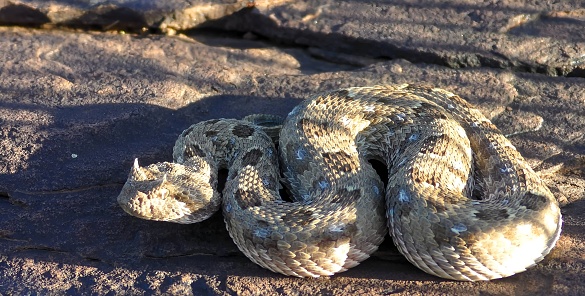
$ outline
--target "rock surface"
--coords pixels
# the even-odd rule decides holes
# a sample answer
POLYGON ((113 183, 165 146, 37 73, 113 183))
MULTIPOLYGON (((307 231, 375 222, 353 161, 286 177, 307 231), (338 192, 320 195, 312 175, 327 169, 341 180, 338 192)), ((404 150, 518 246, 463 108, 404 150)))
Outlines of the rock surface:
MULTIPOLYGON (((315 1, 289 3, 285 1, 254 1, 255 7, 232 13, 250 1, 207 2, 213 7, 236 7, 203 26, 231 31, 197 30, 174 36, 79 30, 81 25, 109 29, 99 16, 100 1, 0 1, 0 22, 24 26, 53 23, 60 28, 0 27, 0 242, 0 293, 5 294, 212 294, 317 294, 336 295, 357 294, 574 295, 585 294, 585 150, 585 82, 581 70, 584 37, 578 27, 584 20, 580 1, 552 5, 508 2, 496 4, 416 4, 419 2, 315 1), (220 213, 200 224, 184 225, 146 221, 127 216, 115 201, 135 157, 143 163, 169 160, 177 134, 194 122, 218 117, 239 118, 252 113, 287 114, 300 100, 320 90, 350 86, 405 82, 432 84, 458 93, 477 106, 504 131, 561 201, 565 223, 560 242, 545 261, 530 270, 507 279, 477 283, 442 281, 411 266, 394 248, 389 237, 373 258, 345 273, 319 280, 287 278, 259 268, 239 252, 227 234, 220 213), (67 17, 72 10, 87 17, 67 17)), ((149 21, 189 6, 180 0, 160 6, 145 6, 146 1, 108 1, 118 14, 109 14, 117 23, 116 28, 161 27, 162 22, 128 20, 129 11, 149 21)), ((187 23, 173 28, 183 30, 201 23, 187 23)))
POLYGON ((411 61, 438 64, 454 68, 477 67, 491 67, 564 76, 585 76, 585 7, 585 2, 579 0, 557 1, 553 3, 545 1, 527 1, 520 3, 513 1, 453 1, 449 2, 412 0, 392 1, 313 0, 307 1, 274 0, 156 1, 124 0, 105 1, 100 0, 0 0, 0 23, 11 24, 75 26, 136 30, 155 29, 167 32, 192 29, 199 26, 235 31, 250 32, 279 42, 315 48, 315 56, 338 59, 340 54, 345 54, 387 59, 404 58, 411 61))

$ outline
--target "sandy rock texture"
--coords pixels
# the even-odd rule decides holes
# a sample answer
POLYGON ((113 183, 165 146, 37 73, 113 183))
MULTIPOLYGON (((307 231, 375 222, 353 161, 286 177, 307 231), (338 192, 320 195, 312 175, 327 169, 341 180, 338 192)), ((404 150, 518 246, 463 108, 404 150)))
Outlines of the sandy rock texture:
POLYGON ((0 0, 0 24, 0 44, 0 294, 108 294, 237 295, 351 295, 584 295, 585 291, 585 76, 583 65, 585 61, 585 7, 581 1, 565 1, 554 4, 530 1, 304 1, 139 1, 0 0), (147 221, 127 216, 115 202, 135 157, 143 164, 171 159, 172 146, 178 134, 192 123, 213 118, 239 118, 252 113, 286 114, 301 100, 318 91, 351 86, 406 82, 430 84, 451 90, 477 105, 511 140, 560 200, 565 223, 558 245, 542 263, 524 273, 492 282, 466 283, 441 280, 416 269, 399 254, 388 237, 377 253, 358 267, 330 278, 312 279, 289 278, 266 271, 250 262, 231 241, 219 213, 201 224, 185 225, 147 221))
POLYGON ((322 58, 362 65, 364 57, 397 59, 404 58, 410 61, 444 65, 452 68, 473 67, 492 67, 565 76, 584 76, 585 31, 581 29, 585 16, 585 2, 578 0, 556 1, 427 1, 413 0, 389 1, 315 0, 300 1, 280 0, 150 1, 132 0, 6 0, 0 2, 0 23, 32 25, 85 26, 104 29, 156 29, 164 31, 186 30, 203 26, 233 31, 250 32, 284 43, 309 47, 313 54, 322 58), (363 59, 350 58, 356 55, 363 59))

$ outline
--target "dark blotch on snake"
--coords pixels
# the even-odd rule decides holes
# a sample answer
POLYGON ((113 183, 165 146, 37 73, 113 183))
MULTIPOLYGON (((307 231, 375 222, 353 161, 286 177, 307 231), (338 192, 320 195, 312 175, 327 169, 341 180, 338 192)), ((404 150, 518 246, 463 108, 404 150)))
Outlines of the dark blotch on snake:
POLYGON ((313 215, 313 211, 304 209, 298 209, 290 212, 282 216, 281 219, 288 224, 291 224, 299 226, 304 226, 311 223, 311 222, 315 220, 312 215, 313 215))
POLYGON ((263 153, 260 149, 256 148, 250 150, 243 156, 242 161, 242 167, 245 167, 249 165, 252 166, 256 166, 263 155, 263 153))
POLYGON ((192 145, 187 146, 184 152, 184 158, 191 158, 196 156, 199 157, 205 157, 206 155, 199 145, 195 144, 190 144, 192 145))
POLYGON ((429 103, 425 102, 421 102, 419 107, 418 109, 424 110, 423 112, 434 120, 439 119, 447 119, 447 115, 442 111, 439 109, 440 107, 434 104, 429 103))
POLYGON ((499 221, 509 218, 509 215, 506 209, 480 209, 475 215, 478 219, 486 221, 488 220, 499 221))
POLYGON ((207 138, 215 136, 218 134, 218 131, 213 130, 210 130, 208 131, 207 131, 204 133, 206 137, 209 137, 207 138))
POLYGON ((331 203, 342 203, 340 202, 352 203, 358 200, 361 196, 361 190, 359 189, 349 190, 346 188, 342 188, 338 190, 337 191, 335 197, 331 199, 331 203))
POLYGON ((255 131, 254 128, 247 125, 240 124, 235 126, 232 131, 233 134, 238 137, 243 138, 251 136, 254 132, 255 131))
POLYGON ((329 168, 335 170, 343 172, 351 172, 357 169, 358 165, 353 157, 344 151, 339 151, 337 152, 326 152, 322 153, 322 157, 324 158, 324 162, 328 164, 329 168))
POLYGON ((353 101, 353 99, 349 97, 349 91, 345 89, 343 89, 331 93, 327 95, 323 96, 320 96, 314 100, 315 104, 319 105, 320 104, 325 104, 328 102, 332 101, 332 97, 334 100, 344 102, 353 101))
POLYGON ((441 156, 445 156, 445 150, 442 146, 444 145, 437 145, 437 143, 441 142, 448 141, 449 137, 444 134, 440 134, 442 135, 432 135, 424 139, 421 146, 420 152, 421 154, 425 154, 432 153, 441 156), (439 149, 439 148, 443 148, 444 149, 439 149))
POLYGON ((521 206, 525 206, 527 209, 535 211, 539 211, 545 207, 548 203, 548 199, 544 196, 540 195, 536 195, 529 192, 527 192, 523 198, 519 200, 519 205, 521 206))
POLYGON ((250 207, 260 206, 262 204, 262 200, 256 193, 247 191, 240 189, 238 189, 234 194, 234 196, 238 204, 242 210, 244 210, 250 207))
POLYGON ((414 166, 411 169, 411 174, 414 182, 419 183, 425 183, 433 185, 439 183, 440 177, 435 174, 428 174, 427 172, 420 170, 418 167, 414 166))
POLYGON ((322 137, 326 135, 328 133, 330 133, 331 127, 329 122, 323 122, 306 118, 302 118, 297 122, 297 126, 301 129, 304 130, 307 135, 311 135, 313 137, 322 137))

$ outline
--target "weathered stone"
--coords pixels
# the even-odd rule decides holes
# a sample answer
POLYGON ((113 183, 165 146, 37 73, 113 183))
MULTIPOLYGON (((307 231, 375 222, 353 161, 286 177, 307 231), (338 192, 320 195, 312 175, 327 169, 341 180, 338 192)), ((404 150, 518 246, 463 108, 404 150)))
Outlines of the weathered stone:
POLYGON ((168 33, 204 26, 251 33, 285 43, 314 47, 314 54, 335 61, 343 60, 348 63, 360 65, 372 58, 406 59, 412 62, 421 62, 444 65, 453 68, 480 67, 494 67, 552 75, 585 76, 585 35, 582 29, 585 24, 585 7, 580 0, 549 2, 544 1, 521 3, 506 1, 478 1, 471 3, 464 1, 430 3, 412 0, 398 2, 390 1, 313 0, 309 1, 263 0, 167 1, 163 2, 130 0, 100 1, 58 0, 45 1, 35 0, 0 1, 0 23, 34 25, 50 24, 89 28, 139 30, 158 29, 168 33))
POLYGON ((582 28, 585 24, 584 7, 581 1, 565 1, 552 4, 545 2, 524 3, 520 6, 515 2, 502 1, 495 3, 488 1, 470 3, 465 1, 431 3, 422 1, 360 1, 314 0, 261 7, 257 10, 240 11, 237 17, 226 17, 220 26, 226 29, 250 31, 259 35, 300 45, 316 47, 342 53, 372 57, 400 58, 415 62, 441 64, 452 68, 483 67, 507 68, 519 71, 537 72, 549 75, 565 75, 582 76, 585 52, 585 40, 582 28))
POLYGON ((47 1, 41 0, 6 0, 0 2, 0 23, 5 24, 28 25, 39 25, 48 24, 74 26, 87 26, 105 29, 129 29, 133 30, 145 28, 191 28, 209 20, 216 19, 230 14, 243 8, 259 5, 260 6, 269 4, 273 1, 255 1, 241 0, 189 1, 181 0, 159 1, 124 0, 51 0, 47 1))
POLYGON ((517 71, 539 72, 549 75, 562 75, 583 76, 585 49, 585 40, 582 28, 585 24, 583 3, 579 1, 525 3, 518 7, 516 2, 501 1, 496 3, 489 1, 471 3, 464 1, 430 3, 418 1, 360 1, 314 0, 261 7, 257 10, 240 11, 236 17, 227 17, 216 25, 228 30, 251 31, 258 35, 299 45, 316 47, 340 53, 392 59, 401 58, 411 61, 445 65, 452 68, 483 67, 505 68, 517 71))

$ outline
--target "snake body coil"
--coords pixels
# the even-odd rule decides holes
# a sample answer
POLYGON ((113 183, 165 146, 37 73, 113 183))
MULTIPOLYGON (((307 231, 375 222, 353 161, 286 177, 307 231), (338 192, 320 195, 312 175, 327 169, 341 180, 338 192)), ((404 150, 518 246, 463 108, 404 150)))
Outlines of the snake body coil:
POLYGON ((316 277, 344 271, 358 264, 378 248, 388 228, 396 246, 409 261, 427 273, 454 280, 486 280, 510 276, 536 264, 553 248, 560 234, 562 221, 558 205, 553 195, 510 143, 488 119, 461 98, 445 90, 410 85, 347 88, 316 96, 303 102, 292 111, 282 125, 277 152, 271 138, 264 133, 262 127, 246 121, 224 119, 201 122, 190 127, 181 134, 174 148, 173 163, 159 163, 142 168, 136 163, 117 200, 125 211, 140 218, 191 224, 206 219, 221 206, 230 236, 245 255, 259 265, 282 274, 303 277, 316 277), (284 182, 292 193, 293 202, 283 201, 279 194, 281 174, 278 168, 279 156, 284 182), (387 188, 370 164, 372 160, 384 163, 388 169, 387 188), (229 170, 222 198, 217 191, 217 173, 222 167, 229 170))

